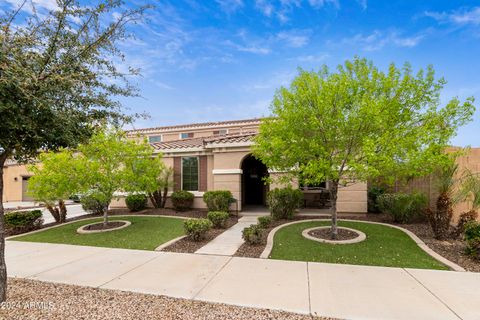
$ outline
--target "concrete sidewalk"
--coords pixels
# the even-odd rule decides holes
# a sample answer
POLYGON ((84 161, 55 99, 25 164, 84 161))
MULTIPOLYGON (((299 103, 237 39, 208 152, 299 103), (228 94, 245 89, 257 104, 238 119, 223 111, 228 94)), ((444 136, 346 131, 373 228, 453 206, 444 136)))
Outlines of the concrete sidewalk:
POLYGON ((147 293, 244 306, 274 309, 346 319, 433 319, 480 319, 480 273, 441 271, 345 265, 244 258, 210 255, 186 254, 52 244, 7 241, 6 255, 9 277, 20 277, 52 282, 147 293))
POLYGON ((244 242, 242 238, 242 232, 244 228, 257 223, 258 216, 252 216, 245 216, 240 218, 237 223, 228 229, 208 243, 194 253, 200 254, 221 255, 232 256, 244 242))

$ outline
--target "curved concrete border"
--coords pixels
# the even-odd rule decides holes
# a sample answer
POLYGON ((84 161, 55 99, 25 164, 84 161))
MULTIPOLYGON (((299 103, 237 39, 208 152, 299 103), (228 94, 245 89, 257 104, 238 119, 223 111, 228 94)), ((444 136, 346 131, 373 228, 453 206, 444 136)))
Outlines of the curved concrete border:
POLYGON ((352 244, 361 242, 365 240, 366 238, 366 234, 358 230, 350 228, 342 227, 338 227, 338 229, 342 229, 351 231, 357 233, 358 236, 352 239, 344 240, 331 240, 319 238, 310 235, 309 232, 314 230, 323 229, 327 229, 331 227, 329 226, 322 226, 320 227, 316 227, 310 228, 303 230, 302 235, 304 237, 307 239, 315 241, 322 243, 335 244, 352 244))
MULTIPOLYGON (((51 229, 79 222, 86 220, 95 219, 100 218, 98 217, 86 217, 84 218, 66 222, 64 223, 55 225, 48 227, 35 230, 29 232, 6 237, 5 240, 8 240, 23 236, 37 233, 51 229)), ((109 216, 110 219, 116 218, 127 217, 163 217, 168 218, 183 219, 185 220, 190 219, 194 219, 190 217, 177 216, 161 215, 137 215, 127 214, 125 215, 117 215, 109 216)))
POLYGON ((156 248, 155 247, 154 251, 161 251, 165 248, 187 237, 187 235, 183 235, 168 241, 160 245, 156 248))
POLYGON ((114 231, 123 229, 131 225, 131 222, 126 220, 114 220, 110 222, 123 222, 124 224, 118 227, 104 230, 86 230, 85 228, 92 225, 103 223, 104 222, 96 222, 81 226, 75 231, 80 234, 87 234, 100 233, 114 231))
MULTIPOLYGON (((398 226, 385 223, 377 222, 365 221, 349 219, 339 219, 339 221, 345 221, 365 223, 376 224, 394 228, 398 229, 409 235, 412 240, 423 250, 432 257, 450 268, 455 271, 464 272, 467 270, 440 255, 427 246, 423 241, 412 232, 408 230, 398 226)), ((306 222, 317 221, 330 221, 330 219, 310 219, 306 220, 300 220, 291 222, 278 226, 270 231, 267 240, 267 244, 264 250, 260 256, 263 260, 268 258, 272 250, 273 246, 273 242, 275 233, 280 229, 289 225, 306 222)))

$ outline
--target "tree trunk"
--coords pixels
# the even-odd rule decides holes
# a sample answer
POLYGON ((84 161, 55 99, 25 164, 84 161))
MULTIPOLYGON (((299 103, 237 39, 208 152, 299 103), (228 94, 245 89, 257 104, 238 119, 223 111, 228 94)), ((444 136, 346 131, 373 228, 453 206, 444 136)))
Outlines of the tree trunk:
POLYGON ((51 213, 57 223, 60 223, 61 221, 61 216, 58 208, 56 207, 52 207, 52 206, 47 204, 46 206, 47 210, 51 213))
POLYGON ((337 201, 338 185, 338 181, 331 181, 330 193, 331 201, 331 239, 336 241, 338 233, 337 216, 337 201))
POLYGON ((63 200, 59 200, 59 211, 60 223, 64 223, 66 220, 67 211, 65 203, 63 200))
POLYGON ((7 153, 4 151, 0 156, 0 302, 6 301, 7 283, 7 271, 5 261, 5 222, 4 218, 3 195, 3 170, 5 162, 7 158, 7 153))
POLYGON ((104 208, 103 217, 103 226, 106 227, 107 227, 108 223, 108 205, 104 208))
POLYGON ((168 186, 167 186, 165 187, 164 187, 163 191, 163 195, 161 195, 161 208, 165 208, 168 192, 168 186))

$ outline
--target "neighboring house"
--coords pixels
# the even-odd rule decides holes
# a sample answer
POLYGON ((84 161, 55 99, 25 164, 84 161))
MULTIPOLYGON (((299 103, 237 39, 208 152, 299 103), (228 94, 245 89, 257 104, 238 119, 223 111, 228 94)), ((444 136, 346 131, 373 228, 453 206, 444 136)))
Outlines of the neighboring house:
MULTIPOLYGON (((231 208, 241 210, 246 206, 250 205, 254 206, 265 205, 268 190, 277 186, 264 184, 263 178, 268 175, 277 175, 282 173, 271 171, 260 161, 254 158, 250 152, 254 137, 258 131, 261 119, 248 119, 229 121, 199 123, 132 130, 127 132, 128 136, 132 138, 147 138, 157 152, 162 153, 165 164, 170 167, 174 168, 174 190, 188 190, 195 194, 194 208, 205 208, 202 198, 204 192, 210 190, 230 190, 237 201, 231 208)), ((21 201, 30 199, 26 193, 27 181, 30 176, 24 165, 19 165, 10 161, 6 166, 4 177, 5 186, 4 201, 21 201)), ((337 209, 340 212, 367 213, 367 184, 358 182, 339 190, 337 209)), ((319 186, 300 186, 305 194, 305 206, 320 207, 329 203, 325 201, 328 185, 324 184, 319 186)), ((123 200, 111 203, 115 206, 124 206, 123 200)), ((298 187, 297 181, 292 181, 293 186, 298 187)))

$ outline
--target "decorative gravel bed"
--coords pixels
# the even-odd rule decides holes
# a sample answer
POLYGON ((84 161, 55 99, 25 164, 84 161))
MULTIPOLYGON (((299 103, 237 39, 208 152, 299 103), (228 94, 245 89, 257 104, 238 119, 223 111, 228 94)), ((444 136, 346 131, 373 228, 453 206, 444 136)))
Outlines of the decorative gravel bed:
POLYGON ((176 319, 181 320, 214 319, 275 319, 298 320, 314 319, 333 320, 332 318, 321 318, 265 309, 258 309, 211 303, 159 296, 69 285, 46 283, 32 280, 16 279, 9 279, 7 303, 0 308, 0 319, 55 319, 59 320, 82 319, 112 319, 116 320, 131 319, 176 319))
MULTIPOLYGON (((313 237, 320 239, 330 240, 332 239, 331 234, 331 229, 329 228, 321 228, 323 229, 318 229, 309 231, 308 234, 313 237)), ((339 241, 346 240, 350 240, 358 237, 359 235, 358 233, 342 228, 338 228, 337 235, 337 239, 335 239, 339 241)))
POLYGON ((211 241, 229 228, 236 224, 238 221, 238 216, 230 216, 226 224, 226 228, 222 229, 213 229, 209 230, 205 238, 201 241, 196 242, 187 237, 182 239, 163 249, 162 251, 172 252, 189 253, 193 253, 211 241))

